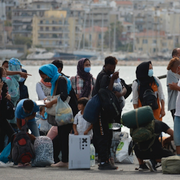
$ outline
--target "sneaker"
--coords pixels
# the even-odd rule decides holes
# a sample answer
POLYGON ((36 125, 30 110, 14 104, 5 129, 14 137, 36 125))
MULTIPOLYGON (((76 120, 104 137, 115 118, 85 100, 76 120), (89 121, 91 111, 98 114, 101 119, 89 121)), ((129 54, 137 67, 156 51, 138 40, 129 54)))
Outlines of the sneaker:
POLYGON ((109 163, 100 164, 98 168, 100 170, 114 170, 118 169, 118 167, 113 165, 112 165, 108 162, 109 163))
POLYGON ((155 161, 151 159, 146 162, 147 164, 147 165, 152 172, 156 172, 157 171, 156 166, 157 162, 156 164, 156 161, 155 161))
POLYGON ((145 171, 149 170, 149 169, 145 163, 143 164, 141 164, 138 169, 140 171, 145 171))
POLYGON ((160 162, 157 162, 156 166, 155 164, 156 170, 157 168, 162 166, 160 162))

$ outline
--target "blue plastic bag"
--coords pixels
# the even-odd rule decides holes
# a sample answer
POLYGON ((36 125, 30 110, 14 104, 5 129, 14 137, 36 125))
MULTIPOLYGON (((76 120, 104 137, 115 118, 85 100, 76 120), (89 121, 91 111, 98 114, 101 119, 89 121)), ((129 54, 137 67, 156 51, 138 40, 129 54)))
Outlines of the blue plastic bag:
POLYGON ((3 150, 0 155, 0 161, 5 162, 3 163, 7 163, 9 161, 8 156, 10 155, 11 147, 11 143, 9 143, 3 150))
POLYGON ((65 101, 63 102, 60 97, 60 95, 57 100, 56 113, 55 117, 55 121, 56 121, 58 126, 59 126, 72 123, 74 122, 73 115, 73 114, 72 110, 67 101, 65 101))
POLYGON ((88 101, 88 102, 85 107, 84 111, 83 118, 90 123, 94 124, 95 123, 98 121, 99 115, 101 108, 101 102, 98 94, 94 96, 88 101))

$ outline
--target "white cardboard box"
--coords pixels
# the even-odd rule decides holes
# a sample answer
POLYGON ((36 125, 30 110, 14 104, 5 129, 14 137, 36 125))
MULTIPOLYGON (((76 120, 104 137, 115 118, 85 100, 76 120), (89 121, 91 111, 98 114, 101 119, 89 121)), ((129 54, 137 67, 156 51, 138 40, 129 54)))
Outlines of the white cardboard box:
POLYGON ((90 169, 90 136, 88 135, 74 135, 70 134, 69 137, 69 169, 90 169))

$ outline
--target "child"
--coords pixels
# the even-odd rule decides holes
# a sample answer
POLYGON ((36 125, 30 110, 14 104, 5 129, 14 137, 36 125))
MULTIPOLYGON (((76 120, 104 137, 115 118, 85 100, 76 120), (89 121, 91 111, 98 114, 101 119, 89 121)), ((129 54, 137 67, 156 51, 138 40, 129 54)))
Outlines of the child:
POLYGON ((47 119, 47 113, 45 111, 45 107, 41 106, 40 109, 40 116, 41 118, 36 122, 40 131, 40 135, 42 136, 47 135, 48 131, 50 130, 51 126, 48 122, 47 119))
POLYGON ((75 117, 73 126, 74 134, 75 135, 90 135, 90 138, 92 138, 92 131, 93 125, 85 120, 83 117, 84 109, 88 101, 88 98, 82 97, 84 98, 80 98, 78 101, 78 108, 79 112, 78 113, 75 117))

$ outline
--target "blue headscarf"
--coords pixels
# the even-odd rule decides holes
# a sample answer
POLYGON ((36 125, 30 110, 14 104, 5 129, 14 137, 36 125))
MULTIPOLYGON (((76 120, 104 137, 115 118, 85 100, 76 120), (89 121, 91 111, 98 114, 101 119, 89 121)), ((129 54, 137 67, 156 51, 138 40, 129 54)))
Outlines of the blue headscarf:
MULTIPOLYGON (((52 86, 51 87, 51 94, 52 96, 55 88, 55 86, 56 82, 60 75, 61 76, 63 75, 59 73, 57 67, 55 65, 51 64, 47 64, 42 66, 38 69, 40 70, 50 78, 52 78, 51 81, 52 86)), ((70 93, 71 89, 71 83, 70 79, 64 76, 62 76, 66 78, 67 82, 67 88, 68 94, 70 93)))

